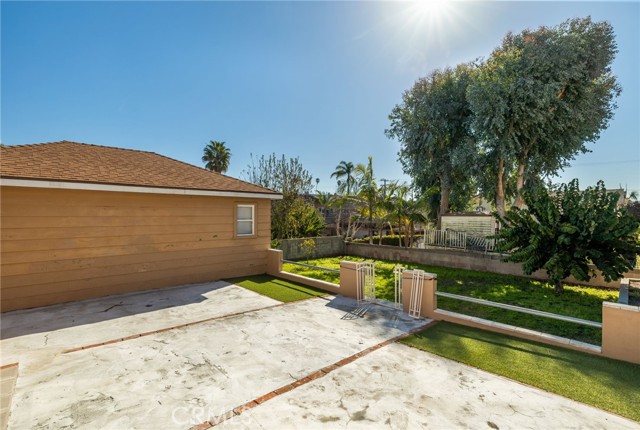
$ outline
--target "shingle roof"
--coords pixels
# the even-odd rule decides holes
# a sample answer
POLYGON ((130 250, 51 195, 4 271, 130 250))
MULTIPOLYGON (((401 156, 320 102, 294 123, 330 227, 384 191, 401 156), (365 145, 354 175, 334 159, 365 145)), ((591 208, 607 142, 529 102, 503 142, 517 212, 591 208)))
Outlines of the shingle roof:
POLYGON ((66 141, 57 142, 0 147, 0 177, 5 178, 75 182, 101 184, 138 186, 246 193, 279 194, 274 191, 151 152, 110 147, 66 141))

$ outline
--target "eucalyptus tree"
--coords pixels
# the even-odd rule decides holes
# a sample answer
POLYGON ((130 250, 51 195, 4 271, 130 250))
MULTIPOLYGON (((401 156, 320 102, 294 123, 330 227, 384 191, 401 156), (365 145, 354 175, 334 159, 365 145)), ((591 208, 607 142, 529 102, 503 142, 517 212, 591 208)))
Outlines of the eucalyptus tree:
POLYGON ((460 200, 468 200, 473 193, 473 169, 477 152, 474 139, 470 129, 471 111, 466 95, 475 64, 462 64, 453 69, 436 70, 426 77, 417 80, 412 88, 404 93, 402 103, 395 106, 390 115, 391 127, 384 132, 390 138, 394 138, 400 142, 399 160, 405 173, 412 177, 414 183, 422 193, 434 187, 438 188, 439 203, 438 226, 441 215, 449 212, 451 195, 456 194, 460 200))
POLYGON ((536 181, 545 176, 554 175, 578 154, 589 151, 585 144, 596 141, 613 116, 615 101, 621 90, 610 68, 617 50, 613 28, 608 22, 593 22, 590 17, 572 19, 554 27, 541 27, 535 30, 525 30, 518 34, 509 33, 482 66, 476 70, 467 91, 467 96, 473 116, 472 128, 481 144, 482 164, 495 181, 495 202, 498 213, 503 217, 506 211, 505 190, 510 178, 515 178, 516 206, 522 206, 522 190, 528 180, 536 181))
POLYGON ((212 140, 204 147, 202 160, 205 164, 205 169, 219 173, 225 173, 228 169, 230 163, 231 151, 226 147, 225 142, 214 141, 212 140))

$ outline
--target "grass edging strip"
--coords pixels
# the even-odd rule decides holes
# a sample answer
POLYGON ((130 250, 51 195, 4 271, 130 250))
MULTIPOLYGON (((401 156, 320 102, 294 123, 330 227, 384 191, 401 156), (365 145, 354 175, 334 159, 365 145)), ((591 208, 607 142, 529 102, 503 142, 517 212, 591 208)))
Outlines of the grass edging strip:
POLYGON ((275 300, 287 303, 318 297, 329 295, 330 293, 294 282, 286 280, 269 275, 253 275, 236 278, 225 279, 225 281, 242 287, 275 300))

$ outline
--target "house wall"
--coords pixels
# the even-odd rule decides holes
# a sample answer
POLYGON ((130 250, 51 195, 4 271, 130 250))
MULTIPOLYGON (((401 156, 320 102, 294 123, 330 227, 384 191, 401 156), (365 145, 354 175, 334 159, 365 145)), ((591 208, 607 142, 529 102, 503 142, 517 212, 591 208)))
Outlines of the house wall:
POLYGON ((223 197, 192 196, 5 187, 0 188, 1 205, 0 246, 0 288, 2 312, 135 291, 216 280, 227 277, 265 273, 270 239, 270 200, 223 197), (256 203, 256 236, 249 238, 235 237, 235 209, 237 203, 256 203))

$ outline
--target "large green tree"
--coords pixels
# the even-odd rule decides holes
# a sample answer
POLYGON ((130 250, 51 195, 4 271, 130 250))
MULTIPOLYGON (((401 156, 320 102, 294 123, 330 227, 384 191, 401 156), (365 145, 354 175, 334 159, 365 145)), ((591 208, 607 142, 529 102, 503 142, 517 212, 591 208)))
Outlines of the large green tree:
POLYGON ((504 216, 506 210, 507 186, 512 179, 515 183, 516 206, 523 206, 522 191, 527 181, 539 181, 543 177, 554 175, 578 154, 589 151, 586 144, 595 142, 612 118, 620 88, 610 69, 617 50, 613 27, 608 22, 593 22, 590 17, 572 19, 554 27, 541 27, 535 30, 525 30, 518 34, 507 34, 502 43, 475 72, 467 93, 473 120, 473 131, 482 145, 479 160, 484 168, 484 177, 494 177, 493 191, 488 193, 494 195, 498 213, 504 216))
POLYGON ((242 176, 252 183, 283 193, 283 200, 272 201, 271 231, 273 239, 283 239, 318 235, 324 227, 324 221, 313 205, 301 196, 310 195, 313 188, 313 177, 302 165, 297 157, 287 159, 283 154, 280 158, 272 154, 257 159, 251 158, 251 164, 242 172, 242 176))
POLYGON ((402 103, 395 107, 389 117, 391 124, 390 128, 385 132, 388 137, 397 139, 401 145, 399 158, 405 172, 412 177, 414 183, 421 193, 431 190, 431 195, 438 197, 439 203, 438 225, 440 216, 450 211, 453 196, 456 203, 462 200, 465 205, 475 190, 472 183, 474 162, 477 153, 470 127, 471 112, 466 95, 474 67, 474 64, 464 64, 456 67, 433 71, 430 75, 417 81, 412 88, 404 93, 402 103), (438 192, 432 192, 435 186, 438 192))
POLYGON ((205 169, 219 173, 225 173, 228 169, 230 163, 231 151, 226 147, 225 142, 214 141, 212 140, 204 147, 202 160, 205 164, 205 169))
POLYGON ((513 208, 503 217, 499 217, 503 227, 497 235, 497 250, 510 253, 506 261, 523 263, 523 270, 527 275, 543 268, 547 273, 550 281, 559 293, 563 290, 562 280, 571 275, 582 281, 588 281, 595 271, 589 266, 590 262, 599 270, 607 281, 618 279, 624 273, 634 267, 636 255, 640 254, 640 243, 636 237, 640 222, 623 207, 618 207, 619 194, 607 192, 601 180, 596 186, 580 191, 578 181, 575 179, 568 184, 561 185, 551 192, 542 187, 526 188, 524 194, 527 209, 513 208))

